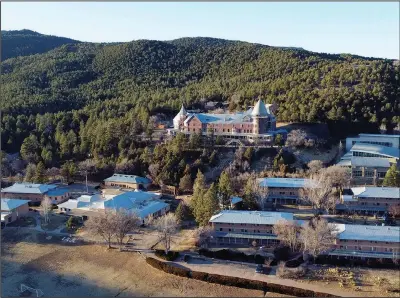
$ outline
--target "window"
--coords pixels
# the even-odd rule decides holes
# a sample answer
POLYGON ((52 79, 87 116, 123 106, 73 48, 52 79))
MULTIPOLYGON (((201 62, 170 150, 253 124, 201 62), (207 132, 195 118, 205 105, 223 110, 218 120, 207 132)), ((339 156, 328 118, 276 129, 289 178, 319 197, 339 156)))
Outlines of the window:
POLYGON ((223 228, 218 229, 221 231, 223 231, 223 228))
POLYGON ((231 232, 231 229, 227 230, 230 232, 231 232))
POLYGON ((354 171, 353 172, 353 176, 356 177, 361 177, 362 175, 362 171, 356 170, 354 171))
POLYGON ((244 232, 244 229, 241 229, 241 232, 244 232))

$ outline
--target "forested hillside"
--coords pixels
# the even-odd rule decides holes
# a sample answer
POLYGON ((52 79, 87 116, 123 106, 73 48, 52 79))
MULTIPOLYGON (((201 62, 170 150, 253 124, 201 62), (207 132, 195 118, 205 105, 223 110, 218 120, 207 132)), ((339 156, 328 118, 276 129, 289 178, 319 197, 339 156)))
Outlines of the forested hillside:
POLYGON ((67 38, 55 36, 41 34, 37 32, 29 30, 9 30, 11 31, 2 30, 1 33, 1 60, 3 61, 7 59, 19 56, 24 56, 44 53, 65 44, 79 43, 79 41, 67 38))
POLYGON ((268 102, 277 102, 279 107, 277 115, 279 121, 309 122, 335 120, 364 123, 388 124, 389 131, 399 120, 400 110, 400 77, 399 65, 395 66, 392 61, 344 55, 317 54, 299 49, 283 49, 256 44, 208 38, 184 38, 167 42, 143 40, 119 44, 97 44, 89 43, 67 44, 42 54, 7 59, 2 64, 2 149, 11 152, 19 151, 22 143, 25 139, 32 150, 32 143, 37 150, 35 160, 44 160, 51 166, 51 160, 85 157, 89 154, 112 158, 135 148, 134 136, 142 132, 152 133, 150 116, 159 110, 177 112, 182 102, 188 107, 194 107, 202 98, 228 102, 231 110, 247 108, 260 95, 268 102))

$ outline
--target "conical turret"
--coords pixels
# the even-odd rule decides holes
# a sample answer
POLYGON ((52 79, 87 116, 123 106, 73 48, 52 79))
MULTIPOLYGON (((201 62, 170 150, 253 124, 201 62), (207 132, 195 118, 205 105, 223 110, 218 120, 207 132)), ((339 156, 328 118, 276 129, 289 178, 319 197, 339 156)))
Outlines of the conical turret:
POLYGON ((257 117, 264 117, 268 116, 268 112, 266 107, 264 103, 261 99, 259 99, 253 109, 251 115, 257 117))

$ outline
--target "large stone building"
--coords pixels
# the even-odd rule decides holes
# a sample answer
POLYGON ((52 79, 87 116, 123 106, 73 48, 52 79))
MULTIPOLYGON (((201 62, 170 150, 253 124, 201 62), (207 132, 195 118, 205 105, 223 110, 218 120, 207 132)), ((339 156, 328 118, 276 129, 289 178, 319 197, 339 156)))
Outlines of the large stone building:
POLYGON ((336 206, 336 210, 340 212, 350 213, 371 214, 382 214, 388 211, 389 207, 395 205, 400 206, 400 188, 392 187, 367 187, 354 187, 350 189, 345 189, 341 196, 341 203, 336 206))
POLYGON ((271 143, 274 139, 275 135, 280 134, 286 136, 286 130, 276 130, 276 119, 273 113, 276 107, 272 104, 265 105, 263 101, 259 100, 254 107, 244 112, 220 114, 196 113, 188 113, 183 106, 173 120, 174 129, 169 130, 170 135, 178 132, 182 132, 186 134, 199 133, 205 135, 220 136, 226 139, 242 143, 271 143))
POLYGON ((16 183, 11 186, 1 190, 2 197, 17 199, 29 200, 31 204, 35 205, 40 204, 43 199, 47 197, 51 200, 53 204, 58 204, 65 201, 69 199, 70 195, 68 188, 58 187, 57 185, 49 184, 20 183, 16 183))

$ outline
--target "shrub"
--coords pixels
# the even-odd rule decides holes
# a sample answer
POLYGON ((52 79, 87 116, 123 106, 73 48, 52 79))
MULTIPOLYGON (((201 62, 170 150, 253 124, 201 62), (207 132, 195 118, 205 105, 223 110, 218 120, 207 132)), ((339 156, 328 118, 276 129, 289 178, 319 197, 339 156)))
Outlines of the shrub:
POLYGON ((235 277, 204 273, 204 272, 191 271, 183 268, 176 267, 169 263, 166 263, 149 257, 146 258, 146 262, 153 267, 162 271, 184 277, 192 278, 194 279, 223 285, 232 286, 249 289, 253 289, 278 293, 300 297, 335 297, 334 295, 323 293, 282 285, 269 283, 261 281, 244 279, 244 278, 235 277))
POLYGON ((179 256, 180 255, 179 252, 171 251, 170 250, 166 256, 164 250, 156 250, 155 253, 156 256, 165 260, 170 261, 176 260, 179 256))
POLYGON ((306 270, 304 267, 292 268, 287 268, 283 262, 280 262, 277 269, 276 274, 277 276, 282 278, 297 279, 304 276, 306 272, 306 270))
POLYGON ((286 262, 285 266, 289 268, 295 268, 299 266, 303 263, 304 263, 303 257, 304 256, 301 255, 297 256, 297 257, 286 262))
POLYGON ((158 260, 150 257, 148 257, 147 259, 146 257, 146 262, 150 265, 155 268, 163 271, 167 273, 173 274, 179 276, 186 277, 190 277, 191 274, 190 270, 183 268, 177 267, 167 263, 158 260))
POLYGON ((279 246, 275 248, 273 252, 275 257, 277 260, 278 261, 285 261, 289 259, 290 253, 290 248, 287 246, 279 246))

